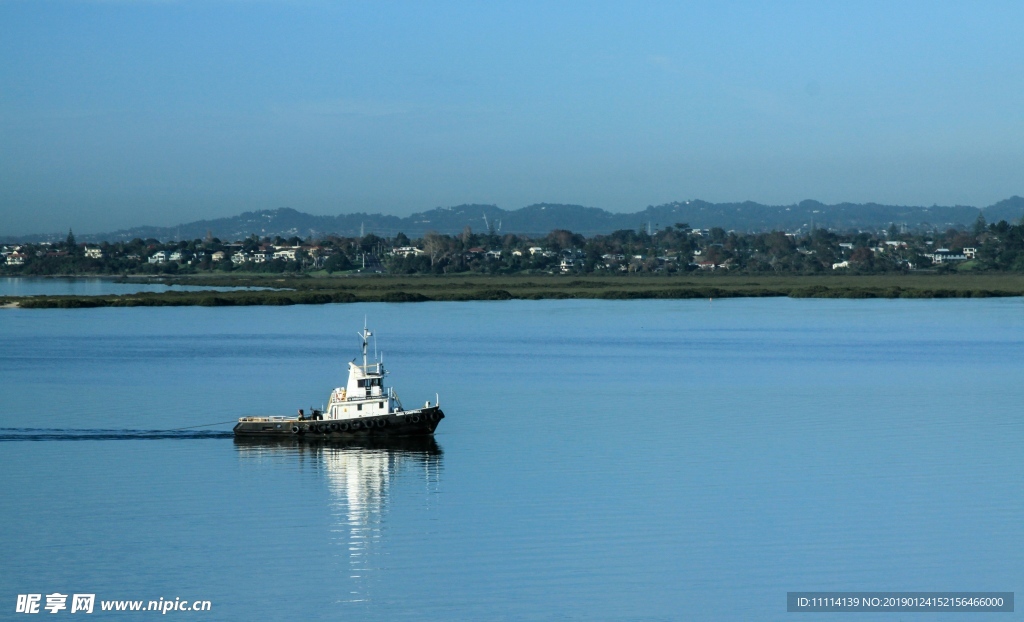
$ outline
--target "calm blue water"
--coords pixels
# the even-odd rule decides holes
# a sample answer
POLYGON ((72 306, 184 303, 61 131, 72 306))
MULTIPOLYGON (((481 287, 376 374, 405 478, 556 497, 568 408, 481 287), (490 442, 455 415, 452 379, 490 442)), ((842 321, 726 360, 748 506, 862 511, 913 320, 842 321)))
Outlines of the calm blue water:
POLYGON ((182 291, 229 291, 241 289, 251 290, 258 289, 270 289, 259 287, 225 287, 174 285, 141 281, 124 283, 115 282, 112 278, 89 277, 0 277, 0 296, 76 295, 80 296, 95 295, 116 295, 149 292, 182 291))
MULTIPOLYGON (((0 310, 0 617, 13 610, 17 593, 94 592, 99 599, 211 599, 212 613, 168 613, 168 619, 371 620, 808 620, 835 616, 785 613, 787 590, 1024 591, 1024 381, 1024 301, 1016 299, 941 301, 740 299, 708 301, 539 301, 227 308, 0 310), (446 414, 433 445, 382 448, 240 444, 216 434, 230 424, 170 434, 123 433, 117 430, 161 430, 225 421, 246 414, 283 414, 324 402, 356 351, 364 315, 369 316, 394 384, 408 407, 439 395, 446 414)), ((947 619, 941 614, 856 614, 856 620, 947 619)), ((956 619, 1021 619, 1016 614, 957 615, 956 619)))

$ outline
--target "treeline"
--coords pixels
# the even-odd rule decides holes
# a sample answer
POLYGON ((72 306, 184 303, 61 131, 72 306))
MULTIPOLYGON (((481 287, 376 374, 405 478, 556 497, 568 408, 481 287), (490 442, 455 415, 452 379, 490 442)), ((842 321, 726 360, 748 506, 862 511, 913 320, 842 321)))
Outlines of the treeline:
POLYGON ((744 234, 718 228, 695 229, 682 222, 656 231, 624 230, 588 238, 567 230, 555 230, 541 237, 473 231, 467 226, 460 235, 429 233, 415 240, 401 233, 390 239, 370 234, 362 237, 286 238, 253 237, 226 243, 216 238, 165 243, 152 239, 85 245, 76 243, 72 234, 62 243, 13 245, 2 248, 6 260, 0 272, 7 275, 138 274, 259 273, 322 273, 364 271, 403 275, 472 273, 502 275, 527 274, 674 274, 699 271, 726 271, 732 273, 792 275, 817 274, 895 273, 915 271, 1024 271, 1024 226, 1002 221, 988 225, 981 216, 970 230, 950 229, 943 233, 919 234, 901 232, 895 225, 880 233, 838 233, 821 228, 802 235, 780 232, 744 234))
POLYGON ((1001 222, 989 225, 980 217, 971 230, 948 229, 945 233, 924 235, 904 233, 893 225, 887 232, 842 234, 819 228, 802 236, 780 232, 745 234, 718 229, 696 230, 683 223, 654 232, 625 230, 589 238, 559 229, 542 238, 474 233, 468 229, 458 236, 430 234, 412 244, 421 252, 392 255, 384 262, 389 272, 399 274, 451 273, 528 274, 536 273, 593 274, 677 273, 703 270, 761 274, 795 275, 837 273, 894 273, 916 271, 1024 271, 1024 226, 1001 222))
POLYGON ((29 276, 60 275, 185 275, 208 272, 297 273, 315 270, 330 272, 345 271, 355 268, 352 259, 386 251, 385 241, 374 236, 359 238, 328 237, 324 239, 306 241, 298 237, 284 238, 251 236, 241 241, 225 242, 215 238, 175 241, 163 243, 153 238, 110 243, 77 244, 73 234, 69 232, 67 240, 57 243, 15 244, 3 247, 0 259, 0 274, 29 276), (279 257, 281 249, 287 249, 287 258, 279 257))

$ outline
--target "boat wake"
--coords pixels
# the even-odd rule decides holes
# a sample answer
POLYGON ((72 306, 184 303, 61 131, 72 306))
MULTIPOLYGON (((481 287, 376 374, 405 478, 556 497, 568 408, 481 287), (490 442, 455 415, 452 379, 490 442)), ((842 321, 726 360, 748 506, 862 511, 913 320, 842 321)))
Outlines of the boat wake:
POLYGON ((126 440, 183 440, 228 439, 233 438, 233 433, 228 431, 148 430, 116 429, 66 429, 44 428, 0 428, 0 442, 27 441, 95 441, 126 440))

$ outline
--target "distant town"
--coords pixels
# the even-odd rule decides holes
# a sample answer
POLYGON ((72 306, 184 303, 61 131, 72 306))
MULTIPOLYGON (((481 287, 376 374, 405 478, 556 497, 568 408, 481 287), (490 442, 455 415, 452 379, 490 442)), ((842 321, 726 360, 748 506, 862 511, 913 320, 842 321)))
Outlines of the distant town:
POLYGON ((0 275, 163 275, 211 273, 368 273, 401 275, 470 273, 504 275, 552 274, 557 275, 674 274, 701 271, 762 274, 892 273, 918 271, 1024 271, 1024 226, 1003 221, 989 224, 980 215, 972 228, 925 233, 906 231, 894 224, 884 231, 842 234, 819 228, 802 233, 740 233, 719 228, 702 229, 679 223, 655 230, 651 226, 588 237, 559 228, 542 237, 474 231, 468 226, 457 236, 430 232, 414 240, 401 232, 391 238, 370 234, 352 237, 328 236, 309 238, 251 235, 241 240, 225 241, 208 234, 205 238, 167 242, 138 238, 125 242, 77 243, 71 231, 63 241, 4 245, 0 250, 0 275))

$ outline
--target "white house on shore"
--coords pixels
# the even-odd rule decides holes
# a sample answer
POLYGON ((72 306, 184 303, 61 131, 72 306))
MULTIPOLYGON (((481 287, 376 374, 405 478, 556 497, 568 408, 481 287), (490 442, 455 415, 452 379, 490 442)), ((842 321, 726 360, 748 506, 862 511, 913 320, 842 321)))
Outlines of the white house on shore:
POLYGON ((425 254, 425 251, 413 246, 404 246, 392 249, 391 254, 395 256, 408 257, 413 256, 413 257, 425 254))
MULTIPOLYGON (((969 258, 965 251, 955 252, 945 248, 938 249, 933 253, 923 255, 931 260, 936 264, 940 264, 952 261, 965 261, 969 258)), ((971 249, 971 259, 975 254, 975 249, 971 249)))

